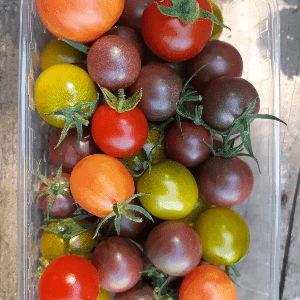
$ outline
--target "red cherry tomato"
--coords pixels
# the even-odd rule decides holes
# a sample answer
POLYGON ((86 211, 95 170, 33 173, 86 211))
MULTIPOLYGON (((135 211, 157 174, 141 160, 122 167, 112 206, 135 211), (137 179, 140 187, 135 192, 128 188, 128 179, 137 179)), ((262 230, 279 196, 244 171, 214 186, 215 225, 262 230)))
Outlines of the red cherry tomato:
POLYGON ((114 109, 110 108, 108 104, 104 102, 96 111, 93 117, 91 125, 92 135, 99 148, 108 155, 115 157, 125 157, 133 155, 141 149, 146 141, 148 136, 148 124, 145 116, 140 109, 136 107, 132 110, 121 113, 116 112, 114 109))
POLYGON ((96 299, 100 288, 100 282, 98 274, 94 266, 86 259, 77 255, 64 255, 52 261, 45 269, 40 279, 39 286, 39 300, 53 300, 82 299, 80 300, 96 299))
MULTIPOLYGON (((185 61, 197 55, 204 47, 209 40, 210 39, 213 27, 213 22, 208 19, 197 19, 193 24, 184 24, 179 18, 166 16, 160 12, 157 6, 156 0, 152 0, 145 10, 142 17, 142 33, 147 46, 156 54, 160 57, 168 61, 185 61)), ((196 0, 199 4, 200 8, 212 13, 212 8, 208 0, 196 0)), ((172 4, 171 0, 166 0, 162 2, 159 1, 159 5, 168 7, 173 5, 172 4)))

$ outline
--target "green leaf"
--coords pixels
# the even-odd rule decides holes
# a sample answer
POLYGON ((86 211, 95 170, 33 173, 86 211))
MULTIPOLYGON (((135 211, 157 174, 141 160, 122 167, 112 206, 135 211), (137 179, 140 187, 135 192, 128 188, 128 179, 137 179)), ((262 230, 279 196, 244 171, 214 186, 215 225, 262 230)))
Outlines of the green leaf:
POLYGON ((52 194, 49 199, 48 203, 47 204, 47 219, 49 219, 49 214, 51 210, 53 203, 56 197, 56 195, 52 194))
POLYGON ((128 210, 132 210, 137 211, 141 213, 153 222, 154 222, 154 221, 150 213, 142 207, 137 205, 129 205, 128 208, 128 210))
POLYGON ((248 118, 250 119, 254 119, 258 118, 263 119, 268 119, 278 121, 286 125, 288 124, 286 123, 282 120, 272 115, 264 114, 250 114, 248 118))
POLYGON ((120 235, 120 231, 121 227, 120 223, 121 221, 121 216, 119 215, 120 216, 116 216, 114 221, 115 227, 117 234, 118 235, 120 235))
POLYGON ((60 39, 59 40, 63 41, 74 48, 86 54, 87 54, 90 48, 89 47, 84 45, 70 40, 60 39))
POLYGON ((47 179, 47 178, 41 173, 40 168, 41 159, 38 164, 37 172, 38 172, 39 177, 42 181, 44 183, 49 187, 52 185, 52 182, 47 179))
MULTIPOLYGON (((136 245, 142 253, 146 254, 143 248, 140 244, 135 241, 131 239, 129 240, 136 245)), ((156 268, 155 269, 156 271, 156 268)))

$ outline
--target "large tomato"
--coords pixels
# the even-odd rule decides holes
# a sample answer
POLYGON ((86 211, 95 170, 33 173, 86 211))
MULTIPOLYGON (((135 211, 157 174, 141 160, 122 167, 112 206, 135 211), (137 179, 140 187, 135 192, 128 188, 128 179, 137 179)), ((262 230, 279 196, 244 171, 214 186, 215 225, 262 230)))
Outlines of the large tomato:
POLYGON ((109 214, 113 209, 113 204, 117 202, 122 203, 130 197, 134 195, 135 190, 134 183, 132 176, 128 170, 122 162, 116 158, 103 154, 95 154, 84 158, 78 162, 71 173, 70 186, 73 197, 80 206, 89 212, 101 218, 102 218, 109 214))
MULTIPOLYGON (((179 18, 167 16, 161 13, 158 8, 155 0, 152 0, 144 11, 142 18, 142 33, 147 46, 156 54, 160 57, 168 61, 185 61, 197 55, 204 47, 209 40, 210 39, 213 27, 213 21, 206 19, 199 19, 191 24, 184 24, 179 18)), ((212 9, 209 0, 196 0, 199 4, 200 8, 212 13, 212 9)), ((171 0, 166 0, 162 2, 159 1, 159 5, 168 7, 172 6, 171 0)))
POLYGON ((188 274, 184 279, 180 287, 179 294, 179 300, 191 300, 189 299, 198 300, 237 300, 237 292, 233 283, 227 274, 221 269, 215 266, 211 265, 203 265, 197 267, 188 274))
POLYGON ((49 264, 44 271, 40 279, 38 295, 40 300, 53 300, 82 299, 80 300, 96 299, 98 295, 100 287, 100 281, 95 267, 86 259, 77 255, 65 255, 56 259, 49 264))
POLYGON ((124 7, 124 0, 55 0, 37 0, 36 2, 39 15, 41 20, 48 30, 57 37, 63 39, 72 40, 78 42, 85 43, 93 41, 109 30, 116 22, 121 15, 124 7))

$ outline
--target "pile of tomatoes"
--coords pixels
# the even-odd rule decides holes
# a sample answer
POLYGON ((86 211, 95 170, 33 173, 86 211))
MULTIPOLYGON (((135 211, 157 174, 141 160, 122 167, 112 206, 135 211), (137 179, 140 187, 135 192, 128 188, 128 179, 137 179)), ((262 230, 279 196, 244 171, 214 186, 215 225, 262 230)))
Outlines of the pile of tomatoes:
POLYGON ((52 127, 49 143, 49 159, 57 169, 56 173, 46 177, 37 169, 42 182, 36 198, 45 218, 41 243, 41 259, 39 291, 39 300, 80 299, 109 299, 109 292, 115 293, 114 300, 177 299, 181 300, 200 299, 237 300, 237 293, 229 272, 230 267, 238 274, 234 264, 244 259, 248 251, 250 240, 249 229, 243 217, 231 208, 245 200, 251 192, 254 181, 252 170, 240 156, 253 156, 250 137, 250 121, 257 117, 274 118, 259 115, 259 96, 251 83, 242 78, 243 62, 238 50, 229 44, 218 40, 224 26, 220 9, 210 0, 184 1, 124 0, 36 0, 38 13, 46 28, 57 37, 47 45, 41 56, 42 72, 35 85, 35 101, 38 112, 52 127))

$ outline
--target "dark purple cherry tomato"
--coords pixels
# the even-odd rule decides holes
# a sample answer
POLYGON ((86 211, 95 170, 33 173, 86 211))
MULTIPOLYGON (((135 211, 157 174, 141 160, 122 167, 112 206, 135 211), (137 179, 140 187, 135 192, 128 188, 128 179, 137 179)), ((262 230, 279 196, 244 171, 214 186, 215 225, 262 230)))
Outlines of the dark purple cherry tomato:
POLYGON ((146 254, 149 259, 155 266, 166 274, 180 276, 188 274, 193 269, 197 266, 201 258, 202 249, 200 239, 194 230, 186 224, 175 221, 167 221, 160 224, 153 229, 147 238, 145 248, 146 254))
POLYGON ((217 206, 230 207, 238 204, 244 201, 248 197, 252 190, 254 182, 254 177, 251 169, 245 161, 236 157, 229 158, 215 157, 210 157, 199 166, 198 173, 195 178, 200 192, 206 201, 217 206))
MULTIPOLYGON (((77 207, 76 203, 72 196, 60 194, 56 196, 48 216, 55 218, 59 218, 68 217, 72 216, 75 211, 76 211, 77 207)), ((46 194, 39 197, 38 200, 39 207, 47 214, 47 208, 51 195, 46 194)), ((66 173, 61 173, 60 184, 64 184, 70 182, 70 175, 66 173)), ((47 177, 48 180, 53 183, 55 182, 56 174, 52 174, 47 177)), ((42 183, 39 190, 42 191, 50 188, 44 183, 42 183)), ((63 190, 70 193, 70 188, 68 187, 63 190)))
POLYGON ((117 24, 130 27, 137 29, 141 31, 141 21, 143 13, 150 0, 125 0, 124 3, 124 8, 122 14, 117 23, 117 24))
POLYGON ((116 35, 120 36, 124 38, 135 46, 138 51, 140 55, 141 60, 143 60, 145 53, 145 47, 144 42, 141 35, 139 35, 137 31, 129 27, 125 26, 113 26, 110 30, 103 35, 103 36, 110 35, 116 35))
POLYGON ((205 64, 210 64, 206 66, 194 76, 191 82, 194 88, 202 95, 204 91, 210 82, 216 79, 224 76, 228 76, 241 77, 243 69, 243 62, 240 54, 236 48, 229 44, 223 41, 213 40, 208 42, 202 51, 198 55, 191 59, 187 63, 187 73, 189 77, 205 64))
POLYGON ((203 126, 195 124, 191 121, 186 120, 181 122, 182 129, 183 133, 183 138, 177 123, 175 123, 171 129, 167 134, 165 138, 165 152, 167 157, 180 163, 187 167, 192 167, 198 165, 210 156, 210 149, 203 141, 211 145, 213 144, 211 133, 206 129, 203 126))
POLYGON ((61 132, 62 134, 62 129, 58 128, 52 133, 49 144, 49 155, 51 160, 55 167, 58 167, 61 159, 62 159, 62 171, 66 173, 70 174, 77 163, 83 158, 90 155, 103 152, 97 147, 92 137, 91 130, 90 126, 83 126, 83 132, 81 141, 78 146, 78 136, 77 129, 75 128, 70 129, 66 137, 56 149, 55 148, 60 138, 61 132))
MULTIPOLYGON (((137 211, 129 211, 130 215, 131 214, 135 217, 141 218, 144 220, 141 222, 136 222, 129 219, 123 215, 121 215, 120 228, 120 232, 119 237, 129 238, 133 238, 139 234, 145 227, 148 222, 148 219, 142 214, 137 211)), ((115 217, 111 217, 106 221, 103 224, 100 229, 100 234, 107 237, 112 236, 118 236, 115 228, 114 223, 115 217)), ((140 201, 139 203, 138 199, 133 199, 130 204, 132 205, 136 205, 141 206, 140 201)))
POLYGON ((116 293, 114 297, 114 300, 155 300, 155 298, 153 292, 153 288, 150 286, 140 281, 134 286, 134 287, 129 290, 125 292, 120 293, 116 293))
POLYGON ((129 89, 129 92, 131 96, 140 89, 142 88, 142 97, 137 107, 141 109, 148 121, 163 121, 175 114, 176 108, 182 88, 182 78, 170 67, 161 63, 154 63, 142 67, 139 77, 129 89))
POLYGON ((203 109, 203 113, 202 115, 205 122, 214 129, 223 132, 229 129, 232 125, 235 119, 241 115, 249 106, 254 99, 257 98, 255 106, 251 109, 250 113, 254 114, 258 113, 260 106, 260 102, 257 91, 251 83, 242 78, 225 76, 215 80, 210 83, 204 92, 202 101, 203 109))
POLYGON ((139 250, 129 239, 118 237, 111 237, 105 240, 104 240, 98 244, 93 253, 92 259, 92 263, 97 270, 99 277, 101 287, 111 292, 123 292, 128 290, 134 286, 139 281, 143 267, 143 262, 141 254, 139 250))
POLYGON ((104 87, 112 92, 127 88, 135 82, 141 70, 141 59, 138 50, 129 41, 122 37, 117 35, 108 35, 100 38, 93 44, 88 53, 87 60, 88 71, 92 78, 99 86, 104 87))

